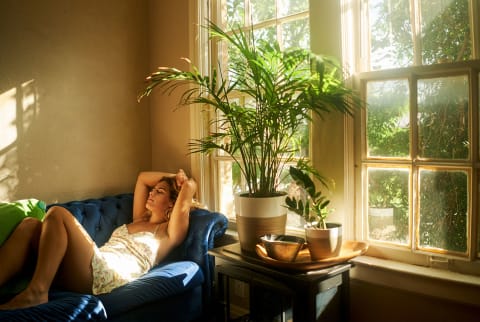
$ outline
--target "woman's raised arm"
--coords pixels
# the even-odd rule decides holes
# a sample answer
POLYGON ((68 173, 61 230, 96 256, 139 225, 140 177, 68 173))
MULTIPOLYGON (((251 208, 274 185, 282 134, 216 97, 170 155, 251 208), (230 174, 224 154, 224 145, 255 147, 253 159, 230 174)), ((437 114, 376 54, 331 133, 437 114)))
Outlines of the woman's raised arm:
MULTIPOLYGON (((181 189, 172 211, 167 229, 167 233, 170 245, 172 248, 178 246, 185 238, 188 232, 189 220, 189 216, 192 205, 192 202, 197 190, 197 184, 193 179, 189 179, 185 176, 184 180, 181 184, 181 189)), ((177 179, 178 181, 178 174, 177 179)))

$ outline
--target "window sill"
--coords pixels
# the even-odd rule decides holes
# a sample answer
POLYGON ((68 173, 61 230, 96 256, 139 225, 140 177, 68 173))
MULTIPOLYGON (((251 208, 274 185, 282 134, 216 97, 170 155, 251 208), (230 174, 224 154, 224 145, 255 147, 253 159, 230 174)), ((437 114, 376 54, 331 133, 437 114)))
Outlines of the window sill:
POLYGON ((462 303, 473 305, 480 306, 480 299, 478 295, 480 292, 480 277, 452 272, 436 268, 425 267, 367 256, 360 256, 353 259, 355 266, 351 271, 351 278, 369 283, 435 297, 462 303))

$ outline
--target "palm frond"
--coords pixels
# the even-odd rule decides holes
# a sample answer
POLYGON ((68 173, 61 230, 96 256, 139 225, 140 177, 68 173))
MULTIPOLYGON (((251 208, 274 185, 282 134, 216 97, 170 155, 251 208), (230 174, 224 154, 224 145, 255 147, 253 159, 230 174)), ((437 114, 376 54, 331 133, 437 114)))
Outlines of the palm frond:
MULTIPOLYGON (((278 42, 268 42, 260 39, 256 39, 252 29, 232 28, 228 32, 209 20, 204 27, 208 29, 212 41, 221 41, 227 44, 231 55, 227 66, 218 65, 208 74, 203 74, 187 59, 183 59, 191 65, 187 71, 171 67, 161 67, 146 78, 145 89, 138 95, 138 101, 149 95, 158 87, 166 96, 180 91, 180 104, 191 106, 211 106, 218 114, 218 118, 213 121, 213 126, 217 129, 202 138, 191 140, 189 147, 191 153, 210 153, 216 150, 221 150, 234 159, 239 165, 242 174, 245 178, 251 195, 259 194, 266 195, 275 193, 280 173, 287 163, 292 161, 297 151, 292 148, 292 139, 306 121, 313 121, 312 114, 322 115, 333 111, 352 115, 360 104, 358 97, 354 92, 343 84, 341 69, 336 61, 330 57, 314 54, 305 49, 295 48, 282 51, 278 42), (233 93, 242 95, 249 101, 254 101, 254 106, 244 105, 230 98, 233 93)), ((299 162, 300 169, 312 171, 315 176, 315 170, 299 162)), ((319 175, 315 177, 326 187, 327 180, 319 175)), ((302 206, 308 211, 307 202, 302 206)))

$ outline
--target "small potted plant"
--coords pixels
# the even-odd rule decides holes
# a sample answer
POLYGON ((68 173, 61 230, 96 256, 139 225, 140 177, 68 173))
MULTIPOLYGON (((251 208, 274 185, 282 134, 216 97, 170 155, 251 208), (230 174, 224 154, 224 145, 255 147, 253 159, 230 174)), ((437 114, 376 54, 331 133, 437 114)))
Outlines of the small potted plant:
POLYGON ((312 174, 327 189, 329 186, 325 178, 320 175, 315 169, 305 167, 299 168, 291 166, 289 170, 290 175, 293 180, 293 184, 288 195, 285 200, 286 207, 304 218, 306 222, 305 229, 305 234, 312 261, 338 256, 340 252, 342 243, 342 228, 341 224, 327 222, 327 217, 333 210, 329 208, 330 200, 319 190, 317 191, 315 184, 309 175, 312 174))

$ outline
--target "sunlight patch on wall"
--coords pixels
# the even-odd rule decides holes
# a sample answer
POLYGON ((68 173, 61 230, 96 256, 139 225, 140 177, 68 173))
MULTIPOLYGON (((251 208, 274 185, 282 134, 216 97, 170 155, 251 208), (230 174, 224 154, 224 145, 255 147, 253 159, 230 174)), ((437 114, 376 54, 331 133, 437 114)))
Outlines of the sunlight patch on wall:
POLYGON ((15 191, 18 184, 18 172, 19 168, 18 155, 18 147, 23 136, 35 118, 36 110, 36 98, 34 84, 34 80, 29 80, 16 87, 8 90, 0 94, 0 190, 0 201, 9 201, 15 191))
POLYGON ((2 134, 0 137, 0 151, 5 149, 16 141, 17 137, 17 131, 15 122, 16 118, 16 88, 12 88, 12 89, 0 94, 0 127, 2 134))

